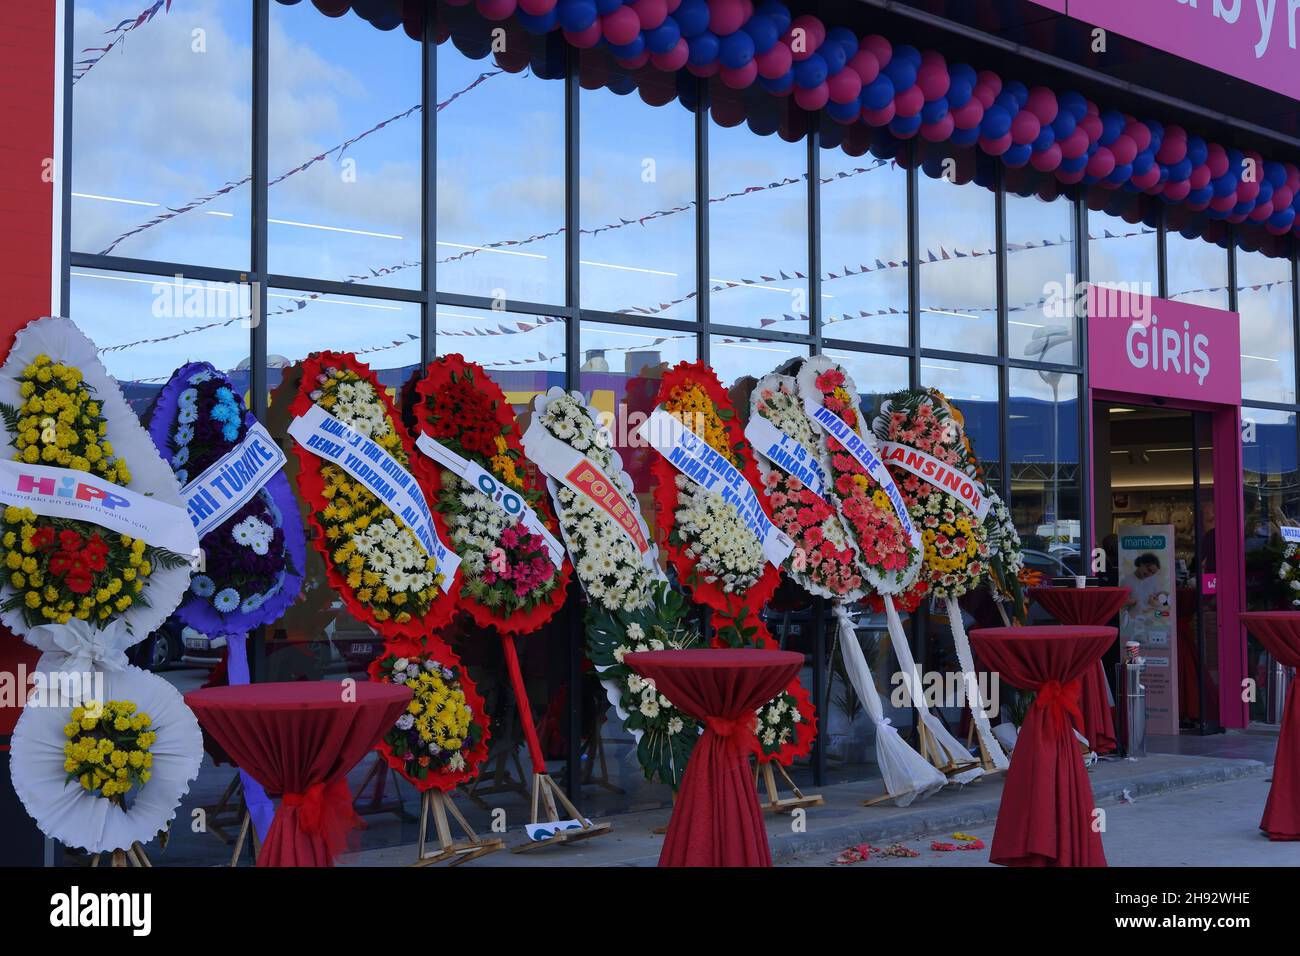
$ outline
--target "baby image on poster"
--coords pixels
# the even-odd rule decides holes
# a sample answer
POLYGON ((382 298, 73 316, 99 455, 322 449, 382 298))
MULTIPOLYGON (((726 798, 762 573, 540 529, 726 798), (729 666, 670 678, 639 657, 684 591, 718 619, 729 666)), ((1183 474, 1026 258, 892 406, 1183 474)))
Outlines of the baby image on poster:
POLYGON ((1175 556, 1174 552, 1175 528, 1171 525, 1121 525, 1118 529, 1118 583, 1131 591, 1120 613, 1121 641, 1138 641, 1144 663, 1142 680, 1147 690, 1147 728, 1154 733, 1177 733, 1177 691, 1171 663, 1176 660, 1175 556))

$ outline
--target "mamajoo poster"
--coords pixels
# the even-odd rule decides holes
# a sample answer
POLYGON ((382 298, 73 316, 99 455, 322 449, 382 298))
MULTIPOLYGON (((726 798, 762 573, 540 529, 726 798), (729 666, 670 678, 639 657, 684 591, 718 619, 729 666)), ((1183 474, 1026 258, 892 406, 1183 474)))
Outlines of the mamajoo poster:
POLYGON ((1145 660, 1142 679, 1147 689, 1147 728, 1149 733, 1176 734, 1178 730, 1176 620, 1174 573, 1174 529, 1172 525, 1121 525, 1118 530, 1119 584, 1130 589, 1130 595, 1120 614, 1122 642, 1136 641, 1141 645, 1140 654, 1145 660))

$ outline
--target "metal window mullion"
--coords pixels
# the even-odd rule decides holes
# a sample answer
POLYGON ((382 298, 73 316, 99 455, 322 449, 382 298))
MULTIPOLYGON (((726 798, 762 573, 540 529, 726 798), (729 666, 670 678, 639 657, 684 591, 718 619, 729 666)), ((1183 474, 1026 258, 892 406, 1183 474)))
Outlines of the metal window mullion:
MULTIPOLYGON (((580 271, 580 110, 579 55, 576 48, 566 48, 567 66, 565 77, 565 218, 566 282, 566 388, 580 389, 581 347, 580 306, 581 302, 580 271)), ((580 795, 582 781, 581 743, 582 739, 583 684, 582 664, 585 654, 585 631, 578 601, 572 600, 577 590, 577 581, 570 583, 571 591, 567 624, 567 678, 568 688, 566 790, 575 801, 580 795)))
POLYGON ((821 294, 821 215, 820 192, 820 130, 814 123, 807 137, 808 214, 808 302, 809 329, 813 339, 814 352, 821 352, 823 321, 821 294))
POLYGON ((250 387, 253 411, 258 420, 265 421, 267 410, 267 331, 265 318, 267 310, 267 292, 265 280, 268 270, 268 248, 267 227, 268 205, 269 69, 269 8, 272 0, 254 0, 252 77, 253 91, 252 128, 252 183, 250 203, 251 249, 249 281, 253 282, 256 314, 250 332, 250 387))
POLYGON ((695 180, 696 214, 695 232, 696 252, 697 320, 700 329, 697 354, 700 361, 707 365, 710 361, 710 313, 709 188, 709 137, 708 118, 709 88, 707 79, 697 78, 696 83, 697 90, 695 118, 695 180))
MULTIPOLYGON (((908 265, 907 272, 909 347, 911 354, 909 365, 910 388, 920 388, 920 324, 919 301, 920 294, 919 255, 919 194, 918 161, 908 161, 906 167, 907 246, 906 251, 908 265)), ((915 144, 909 144, 904 147, 910 154, 915 152, 915 144)))
POLYGON ((1157 257, 1157 295, 1162 298, 1168 298, 1168 253, 1167 208, 1162 205, 1156 227, 1157 257))
MULTIPOLYGON (((1076 360, 1079 364, 1079 398, 1080 412, 1078 419, 1080 424, 1078 440, 1080 471, 1079 483, 1080 495, 1081 543, 1083 550, 1083 573, 1090 573, 1093 542, 1093 493, 1090 470, 1087 466, 1091 458, 1090 437, 1092 424, 1092 414, 1087 357, 1088 338, 1086 317, 1078 314, 1075 307, 1073 317, 1076 348, 1076 360)), ((1079 189, 1072 199, 1074 248, 1074 266, 1078 283, 1087 283, 1089 275, 1087 209, 1083 196, 1083 189, 1079 189)), ((1072 289, 1067 291, 1072 308, 1077 305, 1072 289)))
MULTIPOLYGON (((1009 341, 1008 282, 1005 166, 998 164, 995 185, 995 248, 997 252, 995 263, 997 333, 997 351, 999 359, 998 379, 1000 488, 1003 501, 1010 501, 1010 459, 1008 417, 1010 406, 1008 361, 1009 357, 1009 341)), ((1059 470, 1059 463, 1053 462, 1053 468, 1059 470)))
POLYGON ((73 138, 74 90, 72 79, 75 50, 74 36, 75 20, 73 0, 66 0, 64 11, 63 35, 63 75, 60 79, 63 87, 63 114, 60 119, 62 126, 60 182, 60 212, 61 232, 60 236, 59 289, 58 312, 65 316, 70 314, 71 225, 72 142, 73 138))
POLYGON ((436 311, 437 271, 436 267, 437 231, 437 13, 431 8, 426 13, 421 55, 422 69, 422 148, 421 165, 422 215, 421 252, 423 301, 421 311, 421 365, 425 366, 437 356, 437 326, 436 311))

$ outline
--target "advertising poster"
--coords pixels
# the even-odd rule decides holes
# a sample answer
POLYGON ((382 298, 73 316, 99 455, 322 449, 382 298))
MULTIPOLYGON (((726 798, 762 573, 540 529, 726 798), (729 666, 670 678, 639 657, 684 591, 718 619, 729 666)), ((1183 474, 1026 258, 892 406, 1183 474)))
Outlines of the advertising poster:
POLYGON ((1140 643, 1139 655, 1145 659, 1142 680, 1146 687, 1148 733, 1174 734, 1178 732, 1176 607, 1174 529, 1173 525, 1121 525, 1118 530, 1119 584, 1130 589, 1129 598, 1120 615, 1120 641, 1140 643))

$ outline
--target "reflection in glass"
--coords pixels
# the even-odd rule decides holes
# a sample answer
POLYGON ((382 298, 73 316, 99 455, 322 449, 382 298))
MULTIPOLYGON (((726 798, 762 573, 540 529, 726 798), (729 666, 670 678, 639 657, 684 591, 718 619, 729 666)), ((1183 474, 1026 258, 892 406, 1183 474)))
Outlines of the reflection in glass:
POLYGON ((440 305, 436 312, 436 355, 458 354, 482 366, 505 393, 508 400, 518 413, 531 404, 533 398, 553 386, 565 387, 565 321, 562 317, 519 313, 440 305))
POLYGON ((823 333, 826 337, 899 346, 908 345, 907 186, 907 172, 892 159, 882 159, 869 154, 854 157, 837 147, 820 151, 822 289, 823 333))
POLYGON ((1132 222, 1107 212, 1089 209, 1087 222, 1089 236, 1088 263, 1090 281, 1099 284, 1113 284, 1122 283, 1146 287, 1132 290, 1155 296, 1158 292, 1158 257, 1156 229, 1140 221, 1132 222))
POLYGON ((660 102, 675 92, 673 78, 653 74, 637 80, 647 85, 639 96, 631 81, 611 63, 583 61, 583 78, 595 80, 607 74, 617 79, 622 96, 605 86, 592 90, 585 84, 580 98, 581 146, 580 152, 581 294, 583 308, 693 321, 695 314, 695 220, 694 115, 674 99, 659 107, 646 104, 643 95, 660 102))
POLYGON ((1025 547, 1064 560, 1077 555, 1081 546, 1081 513, 1079 452, 1078 377, 1070 374, 1014 368, 1009 370, 1008 463, 1010 470, 1010 508, 1025 547))
POLYGON ((272 4, 270 9, 268 189, 268 253, 271 273, 337 280, 360 277, 403 288, 420 288, 421 212, 421 49, 400 30, 380 32, 358 17, 326 18, 310 5, 272 4))
POLYGON ((248 285, 75 268, 71 270, 69 316, 100 350, 100 358, 111 376, 117 379, 134 411, 142 413, 175 369, 198 357, 229 373, 237 386, 246 386, 250 344, 249 319, 254 307, 248 285))
MULTIPOLYGON (((437 282, 439 290, 509 300, 565 304, 565 202, 564 83, 539 77, 535 64, 522 72, 503 72, 498 57, 490 56, 489 27, 503 28, 483 20, 462 24, 459 19, 451 40, 438 49, 438 101, 447 104, 437 115, 437 282)), ((519 31, 508 34, 508 49, 528 49, 535 61, 547 61, 547 42, 519 31)), ((508 65, 517 68, 516 57, 508 65)))
MULTIPOLYGON (((709 123, 710 260, 711 318, 712 323, 800 333, 808 332, 808 234, 807 141, 788 142, 777 135, 757 135, 746 125, 719 127, 715 117, 709 123)), ((749 108, 780 112, 795 109, 789 101, 772 102, 767 96, 745 100, 749 108)))
POLYGON ((836 360, 851 374, 859 392, 860 405, 869 424, 883 399, 892 393, 906 389, 909 382, 909 362, 905 357, 830 348, 825 350, 826 355, 836 360))
POLYGON ((794 357, 806 357, 810 354, 807 345, 719 335, 713 335, 710 340, 710 364, 717 374, 724 388, 729 388, 740 378, 746 376, 763 377, 794 357))
POLYGON ((194 0, 127 31, 139 9, 125 9, 121 0, 78 0, 74 7, 72 114, 71 245, 74 251, 244 269, 249 265, 252 102, 251 84, 252 4, 194 0))
POLYGON ((927 156, 918 178, 918 255, 921 337, 921 347, 979 354, 998 353, 995 212, 995 193, 983 185, 985 163, 967 149, 948 156, 927 156))
POLYGON ((1239 251, 1237 257, 1238 308, 1241 324, 1242 374, 1243 398, 1292 404, 1296 401, 1294 321, 1292 302, 1292 268, 1289 259, 1269 257, 1262 252, 1239 251))
POLYGON ((1075 259, 1072 204, 1064 196, 1047 203, 1036 194, 1024 196, 1008 192, 1006 199, 1007 334, 1009 358, 1073 365, 1077 360, 1077 321, 1074 317, 1075 259))
POLYGON ((956 362, 928 357, 922 359, 920 365, 921 386, 936 388, 955 405, 964 418, 966 432, 983 469, 987 480, 996 483, 1000 474, 1000 424, 1001 412, 999 400, 998 371, 996 366, 956 362))
POLYGON ((1168 230, 1166 236, 1167 298, 1217 309, 1229 308, 1228 256, 1226 247, 1197 236, 1188 237, 1179 232, 1168 230))

